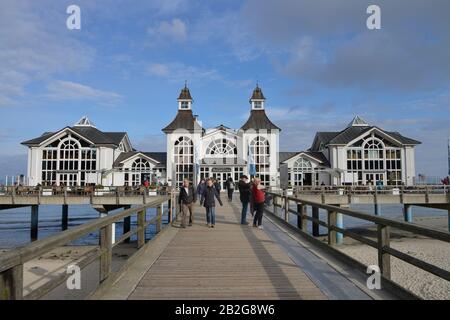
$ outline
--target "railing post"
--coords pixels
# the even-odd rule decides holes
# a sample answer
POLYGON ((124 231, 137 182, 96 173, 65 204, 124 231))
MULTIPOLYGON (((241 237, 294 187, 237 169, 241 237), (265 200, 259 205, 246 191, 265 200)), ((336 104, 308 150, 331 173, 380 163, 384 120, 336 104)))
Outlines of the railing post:
POLYGON ((156 233, 159 233, 161 231, 162 227, 162 222, 163 208, 163 204, 157 206, 157 216, 155 230, 156 228, 156 233))
POLYGON ((23 297, 23 265, 21 264, 13 267, 0 273, 0 300, 21 300, 23 297))
POLYGON ((100 248, 101 252, 100 261, 100 282, 103 282, 109 275, 111 271, 112 253, 112 225, 108 225, 100 229, 100 248))
POLYGON ((289 214, 290 216, 289 209, 289 202, 287 194, 287 190, 285 190, 285 196, 284 201, 285 199, 284 203, 285 202, 284 204, 285 208, 285 216, 284 218, 288 223, 289 219, 289 214))
POLYGON ((168 201, 168 223, 170 224, 172 221, 172 195, 168 201))
POLYGON ((335 245, 336 243, 336 231, 331 228, 335 226, 336 226, 337 219, 337 215, 336 211, 330 211, 329 209, 328 214, 328 244, 331 245, 335 245))
MULTIPOLYGON (((320 235, 319 230, 319 224, 315 221, 313 221, 312 226, 312 230, 313 236, 318 236, 320 235)), ((319 220, 319 209, 320 208, 312 206, 312 218, 315 219, 319 220)))
POLYGON ((275 216, 279 215, 278 214, 278 196, 276 195, 274 195, 273 200, 273 207, 274 207, 273 211, 275 216))
POLYGON ((382 275, 388 279, 392 278, 391 277, 390 253, 384 252, 384 248, 390 246, 390 227, 388 226, 377 224, 378 243, 378 264, 382 275))
POLYGON ((144 244, 145 246, 145 217, 146 213, 145 209, 143 210, 138 212, 137 217, 137 229, 138 227, 137 234, 137 244, 138 248, 141 248, 144 244))
MULTIPOLYGON (((125 234, 131 230, 131 215, 124 218, 123 230, 123 234, 125 234)), ((131 205, 128 205, 124 207, 124 210, 127 210, 131 208, 131 205)), ((125 243, 129 243, 130 242, 130 238, 128 238, 124 240, 125 243)))
POLYGON ((298 203, 297 206, 297 215, 298 213, 297 220, 297 227, 305 232, 307 232, 307 222, 308 220, 303 216, 307 214, 307 206, 300 203, 298 203))

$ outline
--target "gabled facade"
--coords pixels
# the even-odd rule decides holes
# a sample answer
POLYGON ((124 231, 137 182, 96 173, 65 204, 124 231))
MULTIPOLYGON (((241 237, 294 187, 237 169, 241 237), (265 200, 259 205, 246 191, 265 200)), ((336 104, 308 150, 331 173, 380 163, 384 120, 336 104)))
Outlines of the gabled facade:
POLYGON ((212 177, 218 180, 223 184, 230 177, 237 181, 242 174, 259 176, 266 186, 277 186, 278 162, 279 128, 269 120, 265 112, 265 98, 261 89, 257 85, 249 101, 251 108, 249 119, 240 129, 231 129, 223 125, 209 129, 204 129, 192 112, 193 99, 187 87, 183 88, 178 99, 179 106, 177 114, 173 121, 162 130, 167 136, 167 179, 170 184, 179 186, 184 178, 196 182, 203 178, 212 177))
POLYGON ((37 138, 23 142, 28 148, 28 185, 56 185, 81 186, 93 184, 107 186, 138 186, 147 181, 151 183, 164 183, 179 187, 185 177, 197 184, 200 179, 211 177, 220 181, 223 187, 226 180, 231 177, 236 181, 243 175, 260 177, 264 185, 274 187, 279 186, 279 165, 284 164, 288 165, 290 187, 351 184, 356 185, 378 184, 389 185, 410 185, 414 183, 415 172, 414 149, 420 142, 404 136, 397 132, 392 132, 370 125, 357 115, 346 128, 338 132, 317 132, 310 149, 306 151, 279 152, 279 140, 280 128, 269 119, 265 111, 266 99, 260 87, 256 87, 250 99, 250 116, 240 129, 232 129, 222 124, 206 130, 192 112, 193 99, 186 85, 178 96, 178 110, 174 120, 161 130, 166 134, 166 152, 147 152, 134 150, 126 132, 102 132, 85 116, 74 125, 55 132, 47 132, 37 138))
POLYGON ((345 129, 339 132, 318 132, 315 137, 310 151, 322 153, 328 160, 330 164, 330 169, 334 172, 331 177, 331 184, 346 184, 363 185, 381 183, 385 185, 410 185, 414 184, 415 170, 414 148, 421 142, 404 136, 397 132, 390 132, 370 125, 357 115, 345 129))

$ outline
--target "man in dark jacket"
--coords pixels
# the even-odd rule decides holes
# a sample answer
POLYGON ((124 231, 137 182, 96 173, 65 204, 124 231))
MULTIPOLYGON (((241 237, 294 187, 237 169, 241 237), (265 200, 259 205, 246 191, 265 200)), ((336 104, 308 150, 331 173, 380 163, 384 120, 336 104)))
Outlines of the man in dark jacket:
POLYGON ((200 205, 202 205, 201 200, 201 194, 202 196, 204 189, 205 191, 206 186, 206 182, 205 179, 201 179, 201 180, 198 185, 197 188, 197 195, 199 195, 200 197, 200 205))
POLYGON ((241 220, 241 224, 247 225, 248 223, 246 220, 247 213, 250 200, 251 192, 251 188, 250 190, 251 185, 248 181, 248 177, 244 175, 240 178, 238 185, 240 196, 240 200, 242 204, 241 220))
POLYGON ((201 202, 202 202, 206 210, 206 213, 207 223, 209 227, 214 228, 215 224, 215 199, 216 197, 222 207, 223 204, 221 200, 219 192, 218 192, 213 184, 212 180, 208 179, 207 182, 205 190, 203 191, 202 198, 201 202))
POLYGON ((188 179, 183 179, 183 185, 180 189, 179 200, 179 204, 182 210, 182 218, 181 227, 184 228, 186 227, 186 219, 189 212, 189 226, 192 226, 193 220, 193 205, 196 201, 197 195, 195 190, 188 179))

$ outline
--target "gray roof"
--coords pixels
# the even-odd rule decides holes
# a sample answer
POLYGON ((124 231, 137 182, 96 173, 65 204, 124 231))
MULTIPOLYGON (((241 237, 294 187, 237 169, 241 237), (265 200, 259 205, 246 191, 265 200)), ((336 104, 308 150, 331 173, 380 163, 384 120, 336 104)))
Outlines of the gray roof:
POLYGON ((198 123, 195 118, 192 112, 192 110, 179 110, 175 118, 169 125, 162 129, 163 132, 168 133, 172 132, 178 129, 183 129, 187 130, 191 132, 193 131, 202 130, 202 128, 198 123))
POLYGON ((54 135, 68 128, 88 140, 97 145, 113 145, 118 146, 127 133, 123 132, 103 132, 94 127, 88 126, 84 127, 80 126, 76 126, 72 127, 67 127, 56 132, 47 132, 39 137, 29 140, 22 142, 23 145, 30 146, 35 146, 40 144, 54 135))
POLYGON ((249 118, 245 124, 241 127, 242 130, 259 129, 266 129, 268 130, 273 129, 282 130, 274 124, 267 116, 264 110, 252 110, 250 114, 249 118))
POLYGON ((392 132, 386 131, 374 126, 351 126, 339 132, 317 132, 311 149, 312 151, 319 150, 320 144, 327 145, 332 145, 334 144, 343 145, 347 144, 361 135, 375 128, 398 141, 402 144, 407 145, 416 145, 421 144, 421 142, 404 136, 397 132, 392 132))
POLYGON ((322 152, 306 151, 301 151, 299 152, 279 152, 279 162, 282 163, 301 153, 305 154, 322 162, 323 166, 327 167, 331 166, 328 160, 322 152))
POLYGON ((166 165, 167 153, 165 152, 145 152, 133 151, 131 152, 127 152, 121 153, 115 161, 114 160, 113 167, 115 168, 119 168, 123 166, 122 162, 140 153, 159 162, 161 162, 156 166, 159 167, 164 167, 165 169, 166 165))
POLYGON ((185 87, 181 90, 178 100, 193 100, 189 90, 185 84, 185 87))
POLYGON ((287 160, 293 157, 299 153, 300 152, 279 152, 279 162, 282 163, 287 160))
POLYGON ((260 89, 258 85, 254 90, 252 94, 252 96, 250 100, 250 101, 253 100, 265 100, 265 97, 261 89, 261 87, 260 89))

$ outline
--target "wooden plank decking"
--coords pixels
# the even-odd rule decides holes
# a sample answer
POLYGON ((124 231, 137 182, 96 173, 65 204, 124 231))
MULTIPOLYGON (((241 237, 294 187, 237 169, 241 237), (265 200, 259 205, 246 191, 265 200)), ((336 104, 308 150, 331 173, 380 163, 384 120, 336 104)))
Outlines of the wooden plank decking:
POLYGON ((238 224, 239 218, 238 205, 232 206, 224 199, 224 206, 217 208, 216 226, 213 230, 206 226, 204 208, 196 207, 194 226, 179 230, 164 251, 145 273, 129 296, 128 299, 327 299, 319 289, 274 241, 262 230, 238 224))

